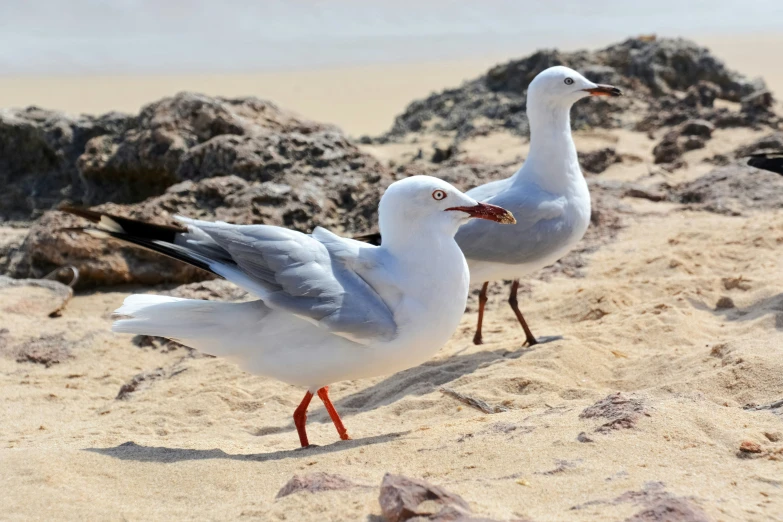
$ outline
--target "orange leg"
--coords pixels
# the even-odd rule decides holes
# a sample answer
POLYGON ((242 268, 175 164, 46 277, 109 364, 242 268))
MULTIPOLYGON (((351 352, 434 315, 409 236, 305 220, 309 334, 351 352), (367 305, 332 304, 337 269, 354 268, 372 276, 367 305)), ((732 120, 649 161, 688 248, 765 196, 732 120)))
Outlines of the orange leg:
POLYGON ((483 322, 484 310, 488 297, 487 299, 488 282, 484 282, 481 291, 479 295, 479 302, 478 317, 477 326, 473 341, 475 345, 479 345, 483 344, 482 335, 482 326, 483 322))
MULTIPOLYGON (((313 396, 313 394, 308 391, 305 395, 299 406, 298 406, 293 415, 294 421, 300 440, 301 446, 305 447, 309 446, 306 430, 306 426, 307 410, 313 396)), ((320 390, 319 395, 320 397, 320 390)))
POLYGON ((334 407, 328 395, 328 386, 325 386, 317 390, 317 394, 324 404, 326 409, 330 416, 337 430, 341 440, 349 440, 351 439, 347 432, 338 413, 334 407))

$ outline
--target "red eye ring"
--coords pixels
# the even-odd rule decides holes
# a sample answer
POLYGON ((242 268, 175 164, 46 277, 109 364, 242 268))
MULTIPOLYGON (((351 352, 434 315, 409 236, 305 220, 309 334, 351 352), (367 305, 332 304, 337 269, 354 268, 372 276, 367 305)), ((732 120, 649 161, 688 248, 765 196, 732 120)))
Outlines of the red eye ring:
POLYGON ((442 190, 435 190, 432 194, 433 199, 437 200, 435 201, 440 201, 446 198, 447 194, 442 190))

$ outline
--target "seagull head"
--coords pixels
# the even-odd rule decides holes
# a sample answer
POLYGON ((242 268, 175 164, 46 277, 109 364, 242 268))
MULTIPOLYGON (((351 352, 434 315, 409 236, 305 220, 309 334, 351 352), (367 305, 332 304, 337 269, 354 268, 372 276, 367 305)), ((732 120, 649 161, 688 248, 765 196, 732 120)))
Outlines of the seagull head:
POLYGON ((604 84, 597 84, 587 79, 576 71, 564 66, 554 66, 543 71, 536 76, 528 87, 528 109, 538 104, 544 104, 548 106, 560 106, 569 108, 572 104, 581 99, 590 96, 607 96, 616 97, 622 95, 622 91, 616 87, 604 84))
POLYGON ((503 208, 493 205, 479 202, 463 193, 447 182, 431 176, 417 175, 396 182, 390 185, 381 198, 379 209, 379 225, 385 242, 388 234, 415 234, 424 227, 440 229, 453 236, 461 225, 473 218, 484 219, 503 224, 512 224, 516 222, 512 214, 503 208))

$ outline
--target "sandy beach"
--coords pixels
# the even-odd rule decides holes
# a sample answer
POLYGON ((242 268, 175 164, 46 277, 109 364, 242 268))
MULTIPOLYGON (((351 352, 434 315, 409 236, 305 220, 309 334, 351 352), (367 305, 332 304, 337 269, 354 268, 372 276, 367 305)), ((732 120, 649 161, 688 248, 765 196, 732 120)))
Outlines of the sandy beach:
MULTIPOLYGON (((540 521, 667 520, 756 521, 783 520, 783 410, 766 407, 783 399, 783 212, 775 209, 743 209, 739 216, 701 211, 677 202, 621 197, 623 228, 598 248, 581 253, 579 274, 559 271, 524 282, 519 305, 539 335, 563 337, 529 349, 506 300, 507 286, 495 282, 485 321, 483 347, 471 343, 476 317, 476 294, 471 295, 459 329, 431 362, 395 375, 332 385, 332 397, 355 440, 339 442, 323 406, 314 402, 307 422, 313 448, 299 450, 291 415, 302 396, 301 389, 245 373, 229 362, 157 343, 140 346, 110 331, 110 314, 129 293, 167 290, 145 287, 102 288, 78 292, 57 318, 48 317, 57 298, 44 288, 0 288, 0 520, 383 520, 377 497, 383 474, 396 473, 429 481, 463 497, 477 518, 540 521), (275 497, 292 476, 317 472, 340 474, 355 484, 347 489, 275 497), (20 358, 20 345, 42 342, 61 351, 51 365, 20 358), (694 508, 693 518, 637 518, 647 507, 668 505, 694 508), (442 388, 486 401, 497 412, 487 413, 459 402, 442 388), (149 376, 120 399, 121 390, 141 374, 149 376)), ((1 106, 34 105, 71 112, 136 111, 141 105, 183 89, 227 96, 256 94, 314 120, 335 123, 351 136, 384 133, 408 102, 478 75, 502 57, 483 60, 373 66, 249 75, 113 77, 2 78, 0 88, 1 106)), ((625 158, 599 174, 604 183, 636 182, 646 187, 691 182, 715 168, 705 161, 769 134, 768 129, 716 129, 706 147, 684 153, 685 167, 667 173, 653 165, 653 148, 660 136, 622 129, 580 131, 574 135, 580 155, 610 146, 625 158)), ((699 40, 733 68, 751 76, 762 75, 772 90, 783 96, 783 70, 766 67, 783 47, 783 36, 768 35, 699 40)), ((466 139, 461 159, 503 165, 510 175, 527 152, 527 140, 508 132, 466 139)), ((361 145, 384 164, 408 162, 418 149, 416 142, 361 145)), ((18 229, 1 227, 0 239, 9 241, 18 229)))

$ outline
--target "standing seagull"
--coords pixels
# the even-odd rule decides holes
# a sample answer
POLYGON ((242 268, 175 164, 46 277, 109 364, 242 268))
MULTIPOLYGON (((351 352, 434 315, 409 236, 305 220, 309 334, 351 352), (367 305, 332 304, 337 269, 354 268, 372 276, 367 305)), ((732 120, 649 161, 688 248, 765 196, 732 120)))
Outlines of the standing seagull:
MULTIPOLYGON (((531 346, 538 343, 518 307, 517 296, 519 278, 552 264, 570 252, 583 236, 590 222, 591 206, 588 187, 580 168, 570 126, 570 109, 575 102, 587 96, 621 96, 621 89, 608 85, 595 84, 570 68, 556 65, 539 73, 529 85, 527 95, 527 112, 530 129, 530 151, 525 163, 513 176, 476 187, 465 193, 476 200, 508 208, 513 213, 517 223, 511 227, 494 228, 475 221, 463 225, 455 237, 468 262, 471 283, 483 283, 480 294, 477 328, 473 340, 475 344, 482 344, 482 324, 489 280, 513 279, 508 301, 526 335, 526 343, 531 346)), ((380 234, 367 234, 356 239, 378 244, 380 234)))
POLYGON ((489 280, 513 279, 508 301, 525 333, 527 345, 538 344, 518 307, 517 294, 520 278, 552 264, 570 252, 583 237, 590 221, 591 205, 588 187, 580 168, 570 126, 570 108, 576 101, 588 96, 621 96, 621 90, 613 86, 593 83, 574 70, 563 66, 554 66, 538 74, 529 85, 527 93, 527 113, 530 129, 530 150, 524 165, 510 178, 485 184, 466 192, 473 199, 507 208, 514 214, 517 222, 515 226, 493 229, 474 222, 462 226, 455 237, 468 262, 472 283, 483 283, 479 298, 478 323, 473 343, 482 345, 482 324, 489 280))
POLYGON ((342 440, 350 438, 328 395, 328 385, 337 381, 370 377, 399 371, 423 363, 446 342, 458 326, 467 298, 469 275, 465 258, 453 238, 459 227, 473 217, 501 223, 514 223, 514 219, 506 209, 476 201, 440 179, 417 175, 391 184, 379 204, 379 224, 385 240, 379 247, 337 236, 319 227, 311 235, 267 225, 234 225, 177 218, 187 226, 187 231, 158 226, 82 209, 65 209, 99 223, 98 230, 86 230, 94 235, 117 238, 170 256, 219 275, 261 298, 247 303, 212 302, 153 295, 130 295, 117 311, 112 331, 165 337, 201 351, 233 360, 248 372, 268 376, 308 390, 293 416, 302 447, 309 445, 305 427, 306 411, 315 392, 323 402, 342 440))

